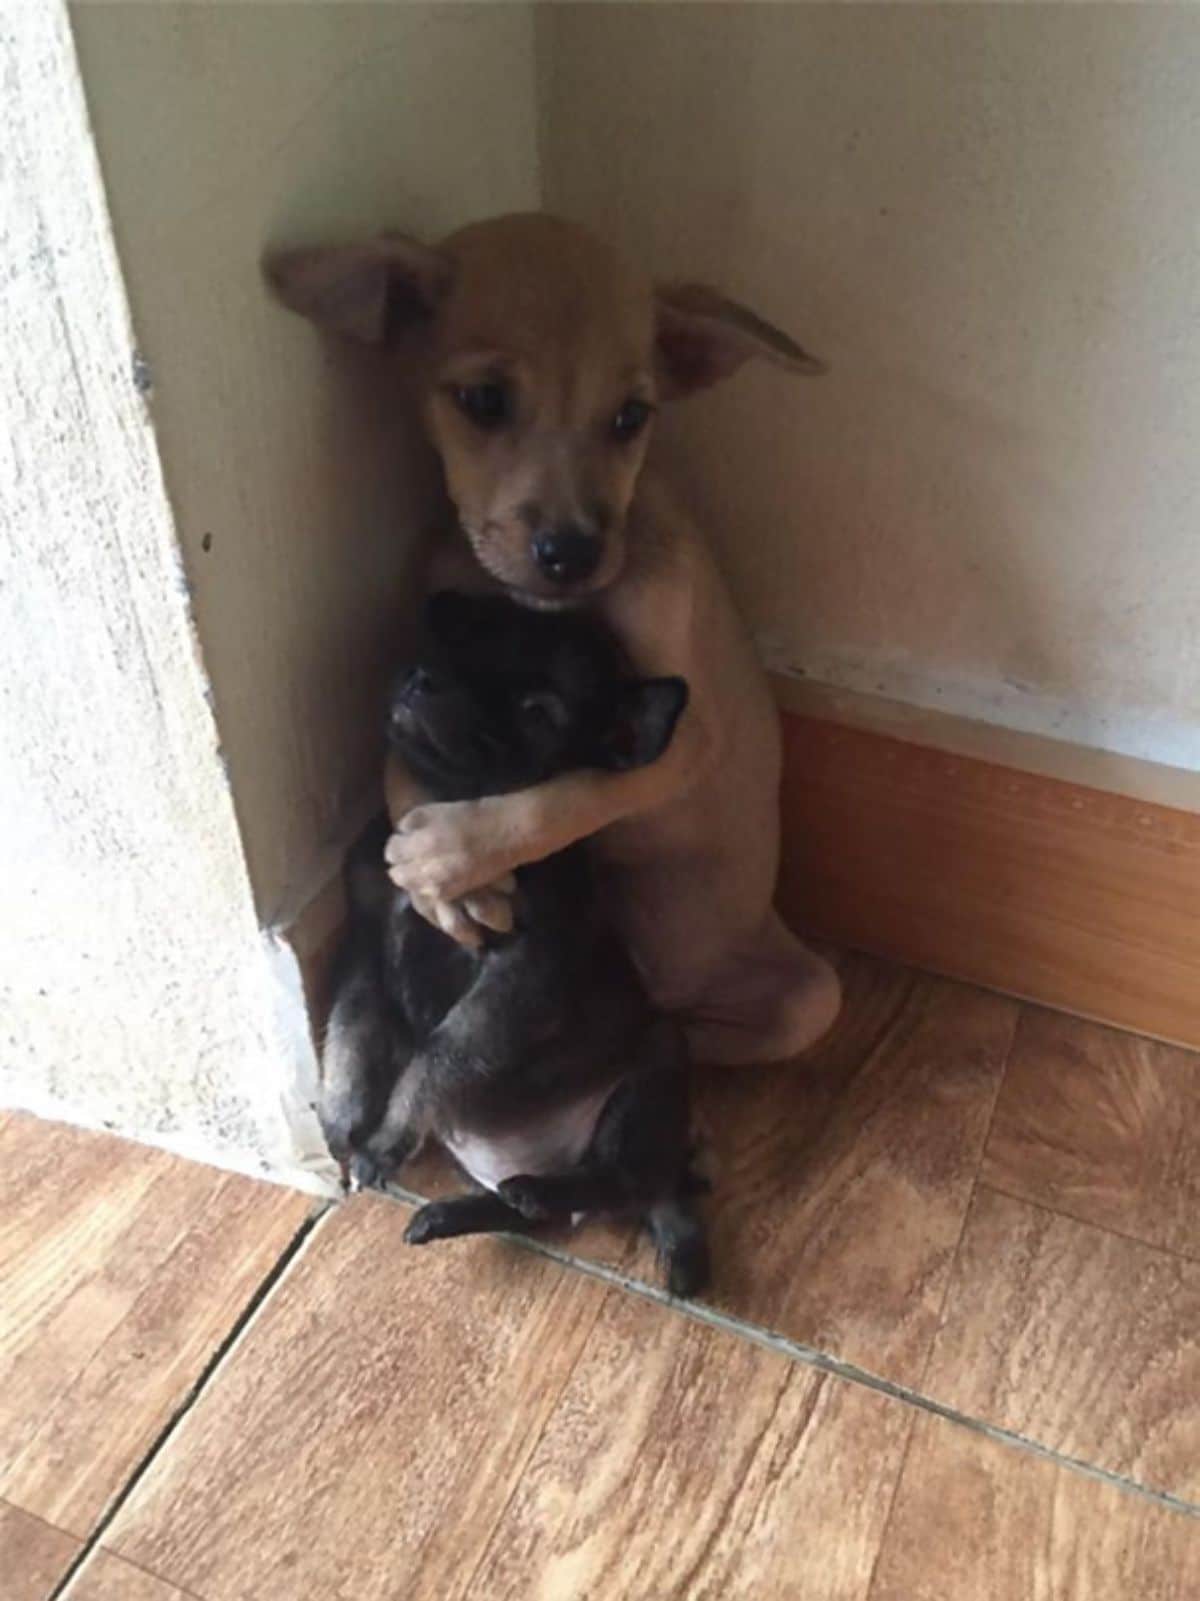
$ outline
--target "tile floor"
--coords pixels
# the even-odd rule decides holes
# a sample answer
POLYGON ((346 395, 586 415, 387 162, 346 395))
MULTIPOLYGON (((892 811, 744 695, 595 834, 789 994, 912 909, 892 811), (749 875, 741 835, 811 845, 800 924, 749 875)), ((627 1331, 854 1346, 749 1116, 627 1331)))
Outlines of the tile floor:
MULTIPOLYGON (((845 961, 848 1007, 836 1034, 804 1068, 708 1075, 699 1094, 718 1169, 710 1210, 718 1279, 712 1300, 689 1312, 664 1301, 646 1248, 630 1231, 594 1223, 535 1249, 496 1239, 405 1249, 405 1206, 376 1196, 316 1211, 306 1198, 115 1140, 14 1116, 0 1117, 0 1589, 5 1601, 500 1601, 661 1601, 712 1596, 805 1601, 1190 1601, 1200 1590, 1200 1059, 1183 1052, 856 956, 845 961)), ((409 1181, 429 1193, 447 1180, 428 1164, 409 1181)))

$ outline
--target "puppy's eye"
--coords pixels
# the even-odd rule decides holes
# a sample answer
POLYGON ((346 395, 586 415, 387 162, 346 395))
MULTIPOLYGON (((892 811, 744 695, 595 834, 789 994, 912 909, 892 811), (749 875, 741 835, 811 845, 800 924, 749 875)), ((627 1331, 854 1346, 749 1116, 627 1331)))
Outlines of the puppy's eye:
POLYGON ((567 709, 559 696, 549 691, 535 691, 524 696, 519 705, 520 714, 526 725, 538 729, 562 730, 568 722, 567 709))
POLYGON ((631 397, 621 407, 612 420, 612 433, 619 442, 629 442, 636 438, 645 428, 653 412, 652 406, 641 398, 631 397))
POLYGON ((496 429, 511 420, 513 408, 513 396, 508 386, 498 381, 487 381, 476 384, 457 386, 452 390, 453 399, 460 410, 471 422, 481 429, 496 429))

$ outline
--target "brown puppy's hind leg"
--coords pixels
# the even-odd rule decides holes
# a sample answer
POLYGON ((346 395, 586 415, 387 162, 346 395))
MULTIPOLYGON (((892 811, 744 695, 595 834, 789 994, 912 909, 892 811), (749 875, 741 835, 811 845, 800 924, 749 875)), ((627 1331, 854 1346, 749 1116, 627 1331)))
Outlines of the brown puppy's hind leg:
POLYGON ((841 1001, 840 982, 831 964, 804 945, 772 910, 755 936, 739 944, 724 961, 695 1002, 678 1009, 692 1061, 710 1065, 746 1065, 785 1061, 812 1047, 829 1029, 839 1013, 841 1001))

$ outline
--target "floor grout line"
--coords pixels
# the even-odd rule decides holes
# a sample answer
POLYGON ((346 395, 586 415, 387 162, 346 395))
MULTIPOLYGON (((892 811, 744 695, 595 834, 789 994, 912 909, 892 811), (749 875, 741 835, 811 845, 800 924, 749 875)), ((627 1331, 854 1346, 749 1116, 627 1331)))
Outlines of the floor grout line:
POLYGON ((80 1550, 46 1597, 46 1601, 59 1601, 84 1564, 100 1546, 102 1538, 131 1497, 150 1468, 252 1324, 272 1293, 309 1243, 319 1223, 331 1210, 333 1203, 316 1206, 299 1226, 247 1300, 225 1336, 219 1342, 200 1372, 88 1534, 80 1550))
POLYGON ((888 1503, 887 1510, 880 1532, 864 1592, 864 1601, 869 1601, 873 1593, 880 1564, 884 1554, 903 1480, 912 1450, 918 1420, 915 1410, 909 1420, 909 1426, 888 1503))
POLYGON ((1041 1213, 1066 1220, 1081 1228, 1110 1236, 1128 1244, 1186 1264, 1200 1267, 1200 1255, 1184 1251, 1155 1242, 1053 1205, 1009 1189, 982 1176, 977 1187, 1041 1213))
POLYGON ((466 1581, 458 1593, 460 1597, 468 1597, 476 1579, 485 1566, 496 1536, 521 1488, 524 1470, 535 1454, 549 1426, 581 1363, 609 1297, 604 1295, 599 1298, 586 1335, 580 1341, 579 1348, 558 1390, 553 1403, 546 1410, 542 1424, 533 1436, 523 1461, 521 1473, 516 1475, 511 1489, 493 1522, 481 1547, 481 1552, 466 1581))
MULTIPOLYGON (((1026 1009, 1023 1003, 1018 1003, 1018 1009, 1000 1068, 975 1171, 947 1272, 945 1286, 939 1307, 936 1323, 923 1360, 916 1390, 922 1393, 932 1364, 935 1346, 942 1329, 969 1221, 980 1187, 980 1179, 1010 1064, 1026 1009)), ((883 1556, 905 1473, 911 1453, 917 1420, 914 1409, 877 1546, 865 1592, 868 1601, 874 1590, 877 1573, 883 1556)))
MULTIPOLYGON (((701 1302, 681 1300, 658 1287, 607 1266, 572 1254, 527 1234, 500 1235, 518 1248, 543 1257, 736 1338, 740 1338, 820 1372, 826 1373, 993 1441, 1199 1521, 1200 1505, 1164 1490, 1158 1490, 1129 1477, 1059 1451, 1017 1431, 967 1413, 909 1386, 786 1336, 748 1322, 701 1302)), ((386 1193, 407 1205, 422 1205, 428 1199, 393 1183, 386 1193)))
POLYGON ((962 1216, 959 1230, 948 1268, 935 1326, 925 1354, 916 1388, 923 1389, 933 1362, 934 1350, 943 1327, 963 1245, 982 1182, 981 1178, 1011 1060, 1026 1011, 1024 1004, 1019 1002, 1012 1029, 1004 1054, 990 1108, 984 1135, 979 1148, 979 1156, 962 1216))
POLYGON ((135 1570, 154 1582, 158 1586, 165 1586, 188 1601, 206 1601, 198 1593, 173 1581, 168 1581, 142 1564, 125 1555, 107 1551, 100 1551, 101 1556, 108 1556, 113 1562, 121 1564, 135 1570))

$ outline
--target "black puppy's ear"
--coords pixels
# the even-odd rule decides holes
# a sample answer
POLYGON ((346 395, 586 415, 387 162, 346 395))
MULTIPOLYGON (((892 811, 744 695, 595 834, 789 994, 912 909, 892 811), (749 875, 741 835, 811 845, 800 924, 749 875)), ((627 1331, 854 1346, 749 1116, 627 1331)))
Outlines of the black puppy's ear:
POLYGON ((655 760, 665 751, 688 700, 688 685, 681 677, 666 677, 629 682, 618 691, 610 724, 602 733, 600 743, 601 766, 615 770, 626 770, 646 765, 655 760))

